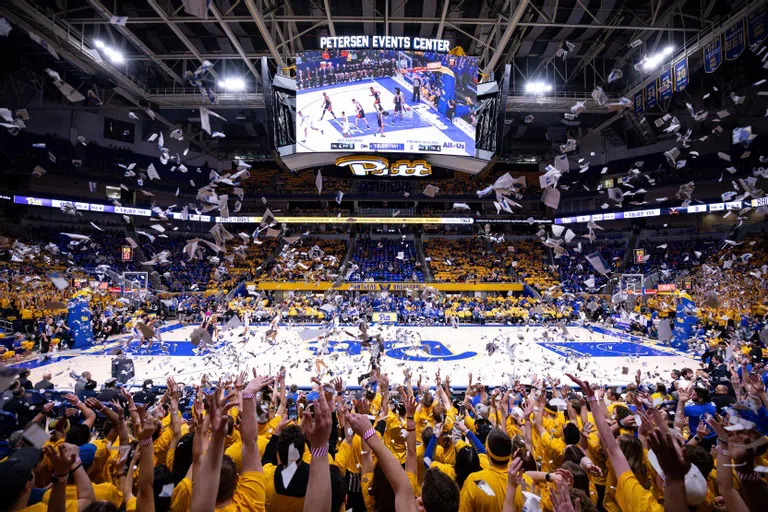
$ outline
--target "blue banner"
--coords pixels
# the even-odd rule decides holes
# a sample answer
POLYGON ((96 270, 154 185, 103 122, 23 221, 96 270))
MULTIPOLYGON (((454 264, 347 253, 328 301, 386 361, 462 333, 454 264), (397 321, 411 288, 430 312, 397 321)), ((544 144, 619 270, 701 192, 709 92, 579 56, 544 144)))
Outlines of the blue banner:
POLYGON ((645 91, 645 98, 646 102, 645 107, 649 110, 657 106, 656 85, 655 81, 646 86, 645 91))
POLYGON ((91 346, 94 342, 93 333, 91 323, 91 313, 88 299, 83 297, 75 297, 68 302, 68 311, 67 324, 70 328, 72 337, 72 344, 71 348, 86 348, 91 346))
POLYGON ((765 4, 747 18, 747 37, 749 45, 758 45, 764 40, 766 35, 767 21, 766 17, 768 6, 765 4))
POLYGON ((636 92, 633 99, 634 111, 636 115, 642 114, 644 110, 643 97, 643 91, 641 90, 636 92))
POLYGON ((686 293, 677 298, 676 313, 673 330, 673 338, 670 344, 673 348, 684 351, 688 350, 688 340, 693 336, 695 327, 698 322, 695 310, 695 305, 691 299, 686 293))
POLYGON ((725 43, 725 60, 734 60, 738 58, 744 50, 746 45, 744 26, 744 20, 740 20, 736 25, 726 30, 724 35, 725 43))
POLYGON ((674 92, 681 92, 685 89, 688 84, 689 80, 688 66, 687 57, 685 57, 678 61, 673 64, 674 80, 674 92))
POLYGON ((661 73, 659 79, 658 92, 658 96, 659 102, 663 102, 667 101, 671 98, 672 94, 672 74, 670 70, 666 70, 661 73))
POLYGON ((722 54, 722 49, 721 38, 719 35, 717 39, 710 42, 704 46, 703 50, 704 68, 706 73, 714 73, 719 67, 722 62, 723 57, 722 54))

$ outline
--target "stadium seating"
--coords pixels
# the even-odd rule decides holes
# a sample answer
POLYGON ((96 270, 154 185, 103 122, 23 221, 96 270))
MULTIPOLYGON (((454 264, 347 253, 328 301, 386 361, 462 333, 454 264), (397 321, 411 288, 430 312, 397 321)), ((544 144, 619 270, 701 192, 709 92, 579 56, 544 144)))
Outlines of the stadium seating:
POLYGON ((349 281, 377 281, 392 282, 415 281, 419 282, 423 281, 423 274, 421 270, 421 264, 417 259, 416 249, 412 240, 406 239, 396 239, 386 238, 377 240, 366 237, 358 238, 352 257, 352 262, 359 268, 349 276, 349 281))

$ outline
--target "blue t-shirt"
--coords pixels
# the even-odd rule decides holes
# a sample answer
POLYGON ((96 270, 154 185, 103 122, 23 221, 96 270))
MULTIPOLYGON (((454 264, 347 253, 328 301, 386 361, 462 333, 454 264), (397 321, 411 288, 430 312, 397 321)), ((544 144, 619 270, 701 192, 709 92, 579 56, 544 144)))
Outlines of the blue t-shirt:
MULTIPOLYGON (((706 404, 696 404, 685 406, 684 411, 685 416, 689 419, 689 428, 692 436, 695 435, 696 431, 701 420, 702 415, 707 414, 714 416, 716 413, 716 407, 711 403, 706 404)), ((707 438, 711 438, 716 436, 713 430, 707 424, 708 432, 707 438)))

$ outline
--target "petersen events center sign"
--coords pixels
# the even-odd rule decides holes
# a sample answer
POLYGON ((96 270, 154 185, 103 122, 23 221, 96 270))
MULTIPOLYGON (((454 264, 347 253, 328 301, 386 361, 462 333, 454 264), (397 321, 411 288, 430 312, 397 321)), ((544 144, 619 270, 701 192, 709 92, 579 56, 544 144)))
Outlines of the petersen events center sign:
POLYGON ((356 36, 320 37, 320 49, 379 49, 402 50, 427 51, 443 53, 447 53, 450 49, 450 45, 448 40, 440 39, 433 39, 416 37, 388 36, 377 36, 360 35, 356 36))

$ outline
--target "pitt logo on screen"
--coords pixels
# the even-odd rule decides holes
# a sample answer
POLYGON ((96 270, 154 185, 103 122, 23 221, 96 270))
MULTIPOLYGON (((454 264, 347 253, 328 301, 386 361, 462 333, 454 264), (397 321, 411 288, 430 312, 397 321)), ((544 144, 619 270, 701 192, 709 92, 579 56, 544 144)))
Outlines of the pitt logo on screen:
POLYGON ((422 177, 431 175, 432 171, 431 164, 423 160, 412 161, 406 160, 398 160, 390 165, 388 159, 373 155, 368 156, 349 156, 341 157, 336 160, 336 165, 340 167, 349 167, 352 172, 355 176, 366 176, 370 175, 375 176, 410 177, 422 177))

